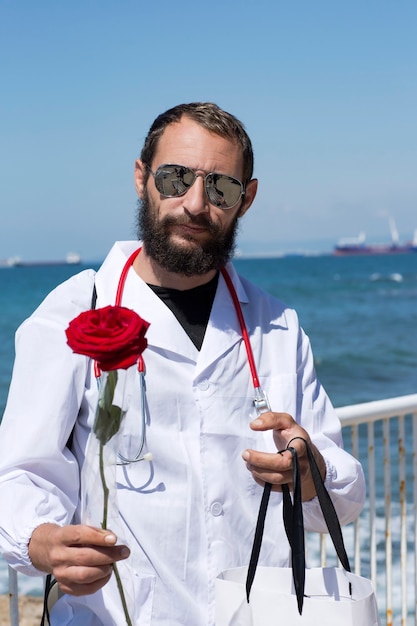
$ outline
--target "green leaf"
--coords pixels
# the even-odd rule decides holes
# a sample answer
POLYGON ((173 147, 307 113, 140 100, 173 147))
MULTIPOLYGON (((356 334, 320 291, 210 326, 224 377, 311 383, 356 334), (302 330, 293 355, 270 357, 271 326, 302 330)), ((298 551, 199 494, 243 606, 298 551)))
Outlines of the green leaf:
POLYGON ((113 404, 113 399, 117 381, 117 370, 108 372, 100 397, 94 424, 93 431, 102 445, 104 445, 119 431, 123 415, 121 408, 113 404))

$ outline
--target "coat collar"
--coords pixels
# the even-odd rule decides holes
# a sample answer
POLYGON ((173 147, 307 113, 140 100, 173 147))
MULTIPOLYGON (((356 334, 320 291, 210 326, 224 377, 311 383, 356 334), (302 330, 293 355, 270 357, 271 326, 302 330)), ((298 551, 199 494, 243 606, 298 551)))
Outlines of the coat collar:
MULTIPOLYGON (((173 314, 135 272, 132 267, 127 276, 122 305, 134 310, 151 324, 147 332, 148 344, 156 349, 172 353, 172 358, 178 358, 178 355, 197 364, 197 369, 201 370, 219 358, 241 339, 241 332, 233 301, 223 277, 219 275, 219 282, 203 344, 200 353, 195 347, 173 314)), ((120 274, 128 257, 139 246, 138 242, 116 242, 96 276, 96 284, 98 296, 97 303, 98 307, 114 303, 120 274)), ((233 266, 229 263, 227 268, 241 303, 248 302, 248 296, 233 266)))

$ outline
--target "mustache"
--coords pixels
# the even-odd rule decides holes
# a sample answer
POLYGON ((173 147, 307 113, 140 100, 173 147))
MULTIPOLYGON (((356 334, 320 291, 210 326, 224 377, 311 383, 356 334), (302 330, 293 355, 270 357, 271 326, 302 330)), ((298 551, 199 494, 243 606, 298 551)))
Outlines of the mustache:
POLYGON ((188 216, 183 215, 178 217, 170 216, 166 216, 162 219, 160 223, 162 226, 181 225, 193 225, 201 227, 207 229, 211 234, 215 235, 220 232, 220 227, 209 219, 206 215, 188 216))

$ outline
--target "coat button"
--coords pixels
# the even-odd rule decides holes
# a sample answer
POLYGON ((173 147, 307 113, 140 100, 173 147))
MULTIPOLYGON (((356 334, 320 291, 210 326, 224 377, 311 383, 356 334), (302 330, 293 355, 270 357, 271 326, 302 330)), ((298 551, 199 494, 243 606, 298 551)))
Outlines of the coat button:
POLYGON ((223 514, 223 508, 221 503, 216 501, 217 502, 213 502, 210 507, 210 512, 211 512, 213 516, 219 516, 223 514))
POLYGON ((209 387, 210 385, 208 380, 207 379, 200 381, 198 384, 198 389, 201 391, 206 391, 209 387))

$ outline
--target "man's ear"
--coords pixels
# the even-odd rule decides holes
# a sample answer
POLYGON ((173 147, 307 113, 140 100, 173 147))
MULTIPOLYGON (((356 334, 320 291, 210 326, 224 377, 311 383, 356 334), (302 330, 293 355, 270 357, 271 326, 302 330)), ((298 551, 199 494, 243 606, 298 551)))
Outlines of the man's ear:
POLYGON ((143 199, 144 189, 145 189, 146 171, 146 167, 140 159, 137 159, 135 162, 134 175, 135 187, 138 195, 140 199, 143 199))
POLYGON ((258 179, 252 179, 247 183, 246 187, 244 199, 242 206, 239 212, 239 217, 241 217, 245 214, 252 204, 255 198, 257 192, 258 184, 258 179))

